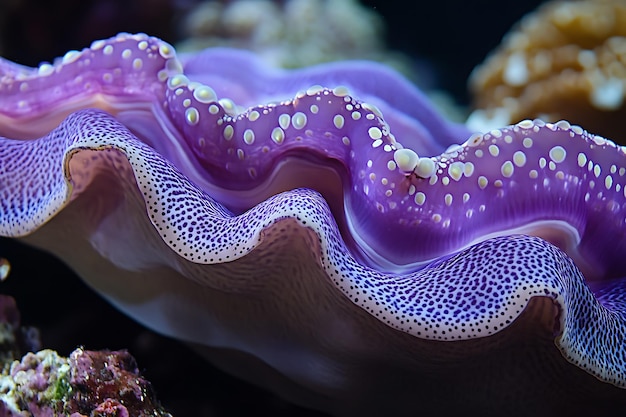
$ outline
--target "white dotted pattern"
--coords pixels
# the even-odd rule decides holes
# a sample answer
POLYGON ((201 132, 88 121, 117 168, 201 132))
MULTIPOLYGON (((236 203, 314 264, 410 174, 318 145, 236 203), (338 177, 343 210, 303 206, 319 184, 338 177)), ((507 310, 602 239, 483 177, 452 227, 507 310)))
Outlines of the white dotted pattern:
MULTIPOLYGON (((277 195, 239 216, 234 216, 201 190, 192 184, 169 163, 138 140, 120 124, 104 113, 88 110, 72 114, 58 130, 37 141, 1 141, 0 158, 14 161, 1 180, 13 186, 2 189, 2 219, 0 232, 4 235, 19 235, 44 222, 69 201, 66 174, 63 169, 73 152, 82 149, 117 149, 125 154, 131 165, 152 222, 166 243, 181 256, 193 262, 209 264, 231 261, 253 254, 263 229, 283 218, 294 218, 304 227, 311 227, 318 235, 322 246, 321 263, 327 275, 341 291, 355 303, 388 325, 421 338, 440 340, 460 340, 490 335, 505 327, 519 315, 533 296, 551 297, 562 306, 560 347, 568 359, 602 379, 624 387, 625 378, 622 339, 618 337, 626 327, 626 319, 620 309, 609 309, 601 305, 584 284, 584 278, 568 257, 557 248, 538 238, 523 236, 500 237, 482 242, 456 255, 434 263, 421 270, 405 274, 385 274, 362 265, 349 254, 327 205, 320 195, 311 190, 299 189, 277 195), (19 179, 28 178, 38 187, 21 188, 19 179), (35 172, 29 168, 35 164, 41 168, 35 172), (590 325, 597 337, 589 337, 590 325)), ((619 307, 625 302, 624 291, 619 288, 603 295, 608 306, 619 307)))
MULTIPOLYGON (((7 99, 0 108, 4 117, 15 117, 53 105, 64 95, 89 96, 101 94, 158 100, 202 162, 223 171, 229 182, 263 181, 286 151, 311 153, 341 162, 346 168, 353 207, 355 231, 391 261, 446 258, 417 271, 384 274, 351 258, 325 201, 315 191, 299 189, 277 195, 236 217, 186 179, 177 169, 105 113, 88 109, 73 114, 57 129, 37 141, 1 140, 0 234, 7 236, 26 235, 50 219, 70 200, 72 190, 67 166, 73 152, 83 149, 117 149, 128 157, 152 223, 170 248, 189 261, 204 264, 227 263, 252 254, 263 229, 283 218, 293 218, 318 234, 323 250, 320 259, 329 279, 356 304, 390 326, 424 339, 459 340, 490 335, 510 324, 534 296, 550 297, 562 306, 560 345, 566 357, 592 374, 620 386, 626 385, 623 337, 625 327, 623 290, 619 286, 594 298, 576 267, 560 250, 539 239, 525 236, 501 237, 479 243, 454 256, 448 255, 484 234, 541 218, 565 220, 581 232, 581 249, 599 245, 593 230, 599 228, 610 245, 599 249, 610 259, 619 259, 625 248, 620 235, 626 222, 624 150, 565 121, 554 124, 526 121, 514 126, 475 136, 435 157, 423 157, 404 149, 392 134, 379 109, 350 96, 347 89, 314 86, 286 101, 241 110, 230 98, 218 98, 212 89, 185 78, 171 46, 144 35, 121 35, 111 40, 98 42, 82 52, 70 53, 54 65, 44 64, 35 73, 3 61, 0 91, 7 99), (48 97, 24 94, 55 81, 57 76, 61 87, 48 97), (359 222, 376 223, 369 235, 359 226, 359 222), (590 322, 597 337, 589 337, 590 322)), ((623 266, 607 265, 614 273, 623 271, 623 266)))

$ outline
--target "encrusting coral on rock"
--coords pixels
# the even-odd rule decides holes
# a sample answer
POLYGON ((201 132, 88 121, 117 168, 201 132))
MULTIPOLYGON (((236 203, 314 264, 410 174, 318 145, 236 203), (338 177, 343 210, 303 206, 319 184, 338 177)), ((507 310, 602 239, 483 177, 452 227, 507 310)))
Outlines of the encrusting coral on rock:
POLYGON ((79 347, 66 358, 49 349, 26 353, 21 360, 17 360, 21 352, 38 348, 34 331, 19 326, 19 314, 13 297, 0 295, 0 357, 4 364, 0 380, 0 417, 48 417, 59 416, 82 417, 165 417, 172 416, 161 407, 149 382, 140 375, 135 359, 126 351, 90 351, 79 347))

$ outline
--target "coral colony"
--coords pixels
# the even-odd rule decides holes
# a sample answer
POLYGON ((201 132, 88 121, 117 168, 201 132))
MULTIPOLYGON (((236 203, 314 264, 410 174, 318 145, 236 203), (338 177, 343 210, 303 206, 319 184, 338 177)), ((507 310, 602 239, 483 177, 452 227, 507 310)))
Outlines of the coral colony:
POLYGON ((624 95, 626 91, 626 28, 623 23, 626 19, 626 2, 619 0, 587 0, 568 2, 547 2, 536 11, 525 16, 518 26, 507 35, 500 46, 472 74, 469 84, 473 93, 476 110, 468 122, 472 125, 483 128, 487 123, 504 125, 525 118, 541 117, 548 120, 568 119, 576 121, 590 131, 606 135, 623 144, 621 122, 624 112, 624 95))

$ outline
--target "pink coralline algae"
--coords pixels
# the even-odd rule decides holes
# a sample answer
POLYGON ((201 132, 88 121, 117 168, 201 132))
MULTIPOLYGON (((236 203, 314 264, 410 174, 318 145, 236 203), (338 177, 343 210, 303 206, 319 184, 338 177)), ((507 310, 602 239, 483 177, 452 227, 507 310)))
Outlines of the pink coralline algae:
POLYGON ((80 348, 74 350, 67 359, 49 349, 32 352, 38 349, 40 344, 37 330, 20 325, 20 314, 13 297, 0 294, 0 357, 3 368, 0 378, 0 417, 46 417, 50 416, 93 417, 122 417, 137 416, 166 417, 171 416, 159 404, 150 383, 140 375, 135 359, 126 351, 91 351, 80 348), (29 351, 19 360, 20 354, 29 351))
POLYGON ((94 417, 114 416, 118 417, 129 416, 159 416, 166 417, 170 415, 163 410, 156 399, 155 394, 149 382, 140 375, 134 358, 126 351, 92 351, 77 349, 69 357, 69 362, 68 382, 71 393, 65 404, 66 411, 85 414, 94 417))
POLYGON ((8 375, 2 376, 2 385, 0 393, 0 415, 8 417, 21 417, 33 415, 38 417, 59 416, 117 417, 136 416, 166 417, 171 415, 160 406, 149 382, 140 375, 134 358, 126 351, 90 351, 79 348, 72 352, 68 358, 64 358, 51 350, 43 350, 36 353, 27 353, 20 362, 16 361, 11 365, 8 375))

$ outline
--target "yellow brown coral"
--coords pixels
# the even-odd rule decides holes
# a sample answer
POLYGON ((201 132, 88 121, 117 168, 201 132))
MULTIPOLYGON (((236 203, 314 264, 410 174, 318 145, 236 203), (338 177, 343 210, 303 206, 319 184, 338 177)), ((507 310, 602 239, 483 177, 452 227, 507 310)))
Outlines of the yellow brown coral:
POLYGON ((478 129, 491 119, 498 123, 512 123, 522 119, 540 117, 551 121, 565 119, 575 122, 588 130, 624 141, 625 137, 620 121, 626 113, 625 97, 626 93, 626 0, 584 0, 580 1, 555 1, 547 3, 534 12, 524 17, 514 30, 507 34, 499 48, 492 53, 484 63, 475 69, 470 78, 470 89, 473 95, 475 111, 468 120, 469 124, 478 129))

